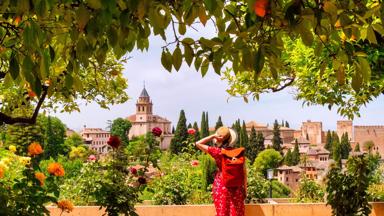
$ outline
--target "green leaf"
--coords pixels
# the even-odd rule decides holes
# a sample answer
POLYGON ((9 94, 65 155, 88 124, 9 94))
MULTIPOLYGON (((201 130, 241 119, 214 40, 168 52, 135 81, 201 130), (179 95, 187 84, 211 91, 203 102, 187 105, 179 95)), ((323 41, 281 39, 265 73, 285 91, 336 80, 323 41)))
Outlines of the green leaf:
POLYGON ((168 51, 164 50, 163 51, 161 57, 161 62, 164 68, 170 72, 172 71, 172 57, 170 53, 168 51))
POLYGON ((49 53, 50 55, 51 61, 52 63, 55 59, 55 51, 52 46, 49 46, 49 53))
POLYGON ((49 77, 49 72, 50 60, 50 56, 47 50, 43 53, 42 59, 41 57, 40 62, 40 72, 42 79, 47 79, 45 78, 49 77))
POLYGON ((345 68, 344 64, 340 64, 337 70, 337 80, 339 84, 340 85, 344 85, 345 83, 345 68))
POLYGON ((178 71, 180 69, 182 62, 182 55, 181 50, 179 46, 177 46, 173 53, 172 57, 173 63, 173 65, 176 71, 178 71))
POLYGON ((355 69, 355 73, 352 76, 352 88, 357 92, 359 92, 361 88, 363 81, 361 71, 360 65, 356 62, 354 62, 355 69))
POLYGON ((186 25, 182 23, 181 22, 178 26, 178 30, 181 35, 184 35, 186 32, 186 25))
POLYGON ((382 25, 378 24, 372 24, 373 29, 384 37, 384 27, 382 25))
POLYGON ((206 74, 208 70, 209 66, 209 59, 206 58, 202 63, 201 68, 201 74, 203 78, 206 74))
POLYGON ((369 26, 367 29, 367 39, 368 39, 370 43, 377 44, 377 42, 375 34, 373 29, 372 26, 369 26))
POLYGON ((337 10, 338 10, 336 6, 330 1, 326 1, 325 3, 324 1, 324 5, 323 7, 324 11, 332 15, 333 16, 337 16, 337 10))
POLYGON ((187 61, 188 66, 190 66, 193 60, 194 52, 190 45, 186 44, 182 44, 184 45, 184 56, 186 63, 187 61))
POLYGON ((216 3, 217 0, 204 0, 205 7, 206 7, 208 11, 212 13, 216 9, 217 5, 217 1, 216 3))
POLYGON ((80 5, 80 6, 76 12, 77 15, 77 19, 78 27, 80 30, 84 29, 84 28, 88 22, 90 18, 90 16, 88 10, 83 6, 85 5, 80 5))
POLYGON ((17 58, 16 59, 15 55, 11 55, 10 61, 9 64, 9 71, 13 80, 16 80, 18 78, 20 69, 19 66, 19 64, 17 58))
POLYGON ((184 43, 190 45, 194 44, 195 43, 194 39, 187 37, 188 38, 184 38, 182 41, 182 43, 184 43))
POLYGON ((371 68, 369 63, 367 59, 362 57, 358 57, 358 61, 360 66, 361 71, 363 80, 365 82, 369 81, 371 77, 371 68))
POLYGON ((72 89, 73 84, 73 80, 74 82, 72 75, 70 73, 67 73, 66 77, 65 75, 65 85, 68 89, 72 89))
POLYGON ((42 17, 46 17, 48 13, 48 6, 46 0, 41 0, 36 4, 35 5, 35 9, 38 16, 42 17))
POLYGON ((87 2, 88 6, 92 8, 93 9, 100 9, 102 8, 102 4, 100 0, 87 0, 87 2))
POLYGON ((194 65, 197 72, 200 68, 202 62, 202 58, 198 57, 196 57, 194 63, 194 65))
POLYGON ((255 72, 255 76, 258 76, 262 70, 264 66, 265 61, 264 48, 262 47, 260 47, 256 53, 255 57, 254 62, 253 68, 255 72))
POLYGON ((34 77, 32 69, 33 69, 33 63, 29 55, 28 55, 24 57, 23 64, 23 73, 24 77, 28 83, 29 82, 32 85, 34 82, 34 77))
POLYGON ((116 28, 112 26, 111 27, 108 32, 108 40, 112 47, 115 47, 118 43, 118 33, 116 28))
POLYGON ((198 15, 201 23, 205 26, 208 19, 207 15, 206 14, 205 8, 202 6, 199 7, 198 15))

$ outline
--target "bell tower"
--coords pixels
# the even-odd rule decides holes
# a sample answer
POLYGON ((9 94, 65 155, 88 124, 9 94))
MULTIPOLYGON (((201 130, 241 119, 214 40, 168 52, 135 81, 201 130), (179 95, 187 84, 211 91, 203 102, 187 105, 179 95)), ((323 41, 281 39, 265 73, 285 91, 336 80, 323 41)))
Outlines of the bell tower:
POLYGON ((152 109, 153 105, 149 95, 144 84, 144 87, 137 101, 136 106, 136 121, 139 122, 145 122, 149 120, 151 115, 153 114, 152 109))

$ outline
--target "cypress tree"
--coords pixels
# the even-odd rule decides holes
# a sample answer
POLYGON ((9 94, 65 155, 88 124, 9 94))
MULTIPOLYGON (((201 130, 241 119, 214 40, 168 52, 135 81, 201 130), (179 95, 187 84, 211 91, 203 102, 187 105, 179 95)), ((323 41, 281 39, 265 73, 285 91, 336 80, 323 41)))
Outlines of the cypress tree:
POLYGON ((332 145, 332 151, 333 149, 332 156, 333 154, 333 159, 340 168, 341 166, 342 152, 340 143, 338 135, 335 133, 333 133, 332 140, 333 140, 332 145))
POLYGON ((265 150, 264 140, 265 141, 263 134, 261 133, 263 132, 258 131, 260 132, 257 132, 256 138, 257 142, 256 140, 257 144, 257 153, 256 158, 258 154, 264 150, 265 150))
POLYGON ((324 148, 328 150, 330 153, 331 155, 332 153, 332 143, 333 143, 332 139, 332 135, 329 129, 327 132, 326 138, 326 142, 324 148))
POLYGON ((192 124, 190 122, 187 127, 188 129, 191 128, 192 128, 192 124))
POLYGON ((205 117, 205 113, 203 110, 201 121, 200 132, 201 138, 203 138, 207 136, 206 133, 206 125, 205 120, 206 122, 205 117))
POLYGON ((292 154, 291 149, 289 149, 286 154, 284 158, 284 164, 286 164, 288 166, 292 166, 293 162, 292 158, 292 154))
POLYGON ((221 116, 219 116, 217 121, 215 127, 216 130, 221 127, 223 126, 223 125, 222 121, 221 116))
POLYGON ((357 143, 354 149, 354 152, 360 152, 360 147, 359 143, 357 143))
POLYGON ((175 132, 175 129, 173 125, 172 127, 172 134, 176 133, 175 132))
POLYGON ((256 131, 254 127, 252 126, 251 132, 247 147, 245 153, 246 157, 247 157, 251 164, 253 164, 254 161, 260 151, 259 150, 258 142, 257 137, 256 131))
POLYGON ((176 154, 180 153, 184 144, 183 142, 187 140, 188 136, 186 121, 185 113, 184 110, 181 110, 178 122, 174 136, 170 144, 170 149, 172 153, 176 154))
POLYGON ((193 127, 195 130, 195 142, 199 140, 200 138, 200 134, 197 122, 194 122, 193 127))
POLYGON ((281 127, 284 127, 285 123, 284 120, 282 120, 281 127))
POLYGON ((299 147, 297 139, 295 139, 295 144, 294 149, 292 153, 292 165, 298 165, 300 161, 300 156, 299 147))
POLYGON ((349 154, 352 149, 351 146, 348 136, 347 132, 346 134, 345 132, 342 136, 340 143, 341 149, 341 158, 344 159, 348 159, 349 154))
POLYGON ((280 128, 278 123, 277 120, 275 120, 273 128, 273 132, 272 145, 273 149, 274 149, 282 154, 282 150, 281 146, 282 144, 282 140, 280 136, 280 128))
POLYGON ((288 122, 289 121, 285 121, 285 127, 289 128, 290 126, 288 122))
POLYGON ((204 114, 206 114, 205 120, 206 128, 208 132, 207 135, 209 135, 209 122, 208 111, 204 114))
POLYGON ((240 146, 242 146, 247 147, 248 143, 248 136, 246 128, 245 122, 243 121, 242 127, 240 131, 240 146))

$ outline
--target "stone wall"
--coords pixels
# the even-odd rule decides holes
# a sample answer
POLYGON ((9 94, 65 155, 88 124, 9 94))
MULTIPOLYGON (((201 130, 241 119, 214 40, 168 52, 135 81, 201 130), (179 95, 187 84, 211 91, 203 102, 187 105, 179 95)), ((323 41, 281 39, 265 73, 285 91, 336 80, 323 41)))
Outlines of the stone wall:
POLYGON ((368 141, 373 141, 375 145, 373 152, 378 151, 383 158, 384 154, 384 126, 354 126, 354 139, 355 143, 359 143, 361 151, 362 150, 364 150, 364 143, 368 141))
POLYGON ((304 138, 306 138, 308 133, 308 139, 309 137, 310 144, 314 144, 318 145, 323 143, 323 139, 322 122, 313 122, 309 120, 307 122, 303 122, 302 124, 301 131, 301 136, 304 138))

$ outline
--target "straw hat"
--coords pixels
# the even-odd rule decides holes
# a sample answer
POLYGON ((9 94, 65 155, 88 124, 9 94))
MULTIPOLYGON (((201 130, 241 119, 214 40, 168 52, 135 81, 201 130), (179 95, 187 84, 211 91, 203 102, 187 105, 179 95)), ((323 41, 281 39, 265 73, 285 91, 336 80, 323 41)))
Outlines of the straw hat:
MULTIPOLYGON (((228 141, 228 145, 225 147, 234 147, 234 146, 237 141, 237 133, 233 129, 226 127, 221 127, 217 129, 216 133, 221 136, 226 140, 226 139, 230 139, 228 141)), ((222 143, 217 143, 215 139, 215 144, 219 147, 221 147, 222 143)))

